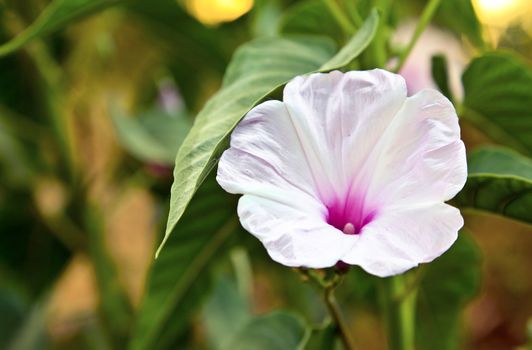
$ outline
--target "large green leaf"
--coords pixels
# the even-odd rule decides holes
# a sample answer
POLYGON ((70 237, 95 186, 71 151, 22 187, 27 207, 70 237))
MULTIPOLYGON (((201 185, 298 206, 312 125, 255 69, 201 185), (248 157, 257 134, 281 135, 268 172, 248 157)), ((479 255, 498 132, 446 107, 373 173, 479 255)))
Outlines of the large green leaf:
MULTIPOLYGON (((332 349, 329 345, 334 343, 336 333, 334 327, 325 326, 310 339, 307 327, 298 316, 284 312, 275 312, 265 316, 254 316, 251 312, 251 297, 237 287, 240 285, 226 274, 219 277, 216 285, 203 310, 203 316, 206 334, 209 341, 209 349, 225 349, 229 350, 236 349, 295 349, 302 348, 304 344, 308 344, 312 341, 315 349, 332 349)), ((246 278, 241 282, 248 283, 252 282, 246 278)), ((238 270, 237 265, 234 270, 238 270)))
POLYGON ((515 57, 506 53, 494 52, 474 59, 467 68, 462 77, 465 94, 463 105, 463 117, 474 124, 488 135, 498 142, 515 148, 526 154, 532 154, 532 72, 529 66, 521 62, 515 57))
POLYGON ((0 57, 11 53, 19 49, 34 39, 51 33, 61 28, 72 21, 80 17, 90 14, 107 7, 118 3, 125 0, 54 0, 41 14, 32 24, 7 43, 0 46, 0 57))
POLYGON ((330 41, 323 38, 311 36, 264 38, 257 39, 242 46, 235 54, 226 72, 222 87, 209 101, 199 113, 193 126, 177 153, 171 194, 170 209, 165 238, 159 249, 160 250, 183 214, 185 209, 202 182, 215 165, 218 156, 223 149, 230 132, 247 112, 272 92, 284 84, 295 76, 319 70, 325 71, 344 67, 358 55, 369 43, 375 31, 378 20, 375 10, 354 37, 335 57, 333 53, 333 47, 330 41))
POLYGON ((138 314, 137 322, 130 345, 130 349, 163 349, 176 348, 175 342, 184 332, 192 314, 199 305, 208 290, 210 283, 209 269, 217 264, 222 255, 219 251, 238 226, 234 208, 236 204, 234 196, 227 195, 217 184, 211 175, 200 189, 180 222, 175 228, 165 248, 155 261, 151 270, 145 296, 138 314))
POLYGON ((465 187, 454 200, 457 205, 463 208, 471 208, 483 210, 526 222, 532 224, 532 160, 513 151, 496 147, 489 147, 472 152, 469 157, 469 176, 465 187))
POLYGON ((284 312, 274 312, 267 315, 255 318, 250 322, 235 336, 230 344, 224 349, 231 350, 288 350, 301 349, 304 345, 309 335, 308 329, 303 321, 299 318, 292 314, 284 312))
POLYGON ((277 33, 277 28, 283 12, 282 8, 281 1, 277 0, 256 0, 252 10, 250 13, 250 28, 254 37, 269 36, 275 36, 277 33))
POLYGON ((304 347, 305 350, 320 350, 329 349, 327 350, 341 349, 343 348, 339 340, 338 333, 336 326, 329 321, 320 327, 318 328, 313 328, 309 337, 304 347))
POLYGON ((484 46, 482 35, 482 28, 470 0, 445 0, 440 3, 435 19, 437 23, 442 25, 442 26, 452 30, 459 35, 465 35, 475 46, 480 47, 484 46))
POLYGON ((532 180, 532 160, 513 151, 502 147, 489 146, 485 146, 470 153, 468 161, 468 172, 470 176, 474 176, 486 174, 490 175, 507 176, 513 176, 526 179, 530 181, 532 180))
POLYGON ((436 260, 427 266, 423 279, 419 288, 416 327, 416 333, 419 349, 442 350, 459 349, 461 314, 464 306, 477 292, 480 285, 480 254, 473 240, 465 232, 461 232, 458 239, 449 250, 436 260))
POLYGON ((239 292, 237 282, 224 275, 217 279, 218 280, 212 294, 205 304, 203 311, 203 316, 207 338, 211 349, 221 349, 226 348, 241 328, 245 327, 252 317, 250 302, 246 297, 239 292))
POLYGON ((328 71, 341 68, 347 65, 355 58, 359 56, 370 43, 376 33, 378 21, 378 15, 376 10, 373 10, 364 24, 357 32, 337 54, 320 68, 320 71, 328 71))
POLYGON ((342 28, 334 18, 328 8, 322 0, 313 0, 297 3, 286 11, 281 18, 279 26, 280 32, 284 33, 313 34, 326 35, 334 39, 342 36, 343 34, 342 28))

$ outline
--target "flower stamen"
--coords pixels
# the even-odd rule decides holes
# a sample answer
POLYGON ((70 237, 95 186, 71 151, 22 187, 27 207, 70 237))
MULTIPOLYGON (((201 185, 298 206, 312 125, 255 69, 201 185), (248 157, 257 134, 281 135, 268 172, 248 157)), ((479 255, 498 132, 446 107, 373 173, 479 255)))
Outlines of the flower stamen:
POLYGON ((343 233, 347 235, 352 235, 356 233, 355 227, 352 223, 348 222, 349 223, 346 223, 343 229, 343 233))

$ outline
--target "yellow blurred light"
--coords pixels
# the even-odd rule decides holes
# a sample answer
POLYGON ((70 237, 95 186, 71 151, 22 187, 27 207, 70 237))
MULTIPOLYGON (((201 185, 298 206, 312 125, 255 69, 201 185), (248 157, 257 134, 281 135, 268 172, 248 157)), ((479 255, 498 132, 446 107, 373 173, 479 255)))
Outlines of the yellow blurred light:
POLYGON ((494 44, 496 44, 501 36, 510 25, 521 25, 524 30, 531 34, 532 32, 532 1, 528 0, 473 0, 472 2, 476 13, 480 21, 484 26, 484 30, 486 39, 494 44))
POLYGON ((522 16, 530 15, 530 0, 473 0, 473 5, 480 21, 485 24, 500 27, 505 27, 512 22, 522 16))
POLYGON ((516 2, 515 0, 477 0, 478 6, 480 6, 482 10, 489 11, 498 11, 503 10, 506 8, 513 6, 516 2))
POLYGON ((204 24, 211 25, 217 24, 223 22, 228 22, 234 20, 248 12, 253 6, 253 0, 187 0, 186 5, 191 14, 204 24))

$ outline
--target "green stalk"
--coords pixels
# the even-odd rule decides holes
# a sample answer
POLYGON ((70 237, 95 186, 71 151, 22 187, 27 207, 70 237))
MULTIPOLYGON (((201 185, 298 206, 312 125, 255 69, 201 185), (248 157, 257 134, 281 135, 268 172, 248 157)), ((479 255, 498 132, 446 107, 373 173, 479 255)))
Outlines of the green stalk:
POLYGON ((355 346, 350 334, 349 326, 343 317, 341 311, 334 294, 335 289, 343 281, 343 275, 335 272, 331 278, 327 279, 315 270, 309 269, 299 269, 298 271, 307 279, 315 284, 323 293, 323 298, 329 314, 340 336, 345 349, 348 350, 354 350, 355 346))
POLYGON ((401 69, 413 48, 415 44, 431 20, 434 15, 440 4, 441 0, 430 0, 428 4, 425 7, 418 22, 414 33, 407 47, 403 50, 399 56, 399 60, 397 65, 393 71, 397 72, 401 69))
POLYGON ((340 334, 343 345, 346 350, 354 350, 355 348, 354 343, 350 335, 349 328, 341 313, 340 309, 337 303, 335 298, 334 293, 335 286, 331 286, 324 289, 324 300, 330 315, 334 322, 340 334))
POLYGON ((390 9, 391 4, 389 0, 381 0, 377 2, 377 7, 379 11, 380 17, 377 30, 371 44, 369 48, 373 62, 371 62, 370 67, 384 68, 388 59, 387 44, 388 38, 387 31, 388 21, 390 9))
POLYGON ((417 289, 413 289, 405 293, 409 285, 406 281, 405 275, 399 275, 384 280, 382 284, 381 299, 388 338, 388 347, 392 350, 413 350, 415 347, 415 309, 417 293, 417 289))
POLYGON ((351 37, 356 30, 355 26, 354 26, 335 0, 323 0, 324 4, 326 5, 330 12, 333 16, 342 29, 344 33, 347 38, 351 37))
POLYGON ((349 0, 345 2, 345 6, 350 17, 352 21, 358 29, 359 28, 363 25, 364 20, 363 19, 360 15, 357 8, 356 1, 352 0, 349 0))
MULTIPOLYGON (((61 110, 63 102, 64 88, 63 83, 63 73, 61 68, 51 55, 48 49, 43 42, 39 40, 34 40, 36 41, 26 47, 26 52, 30 58, 36 69, 38 74, 38 83, 44 95, 44 104, 48 118, 58 144, 62 162, 66 169, 71 180, 76 178, 77 172, 75 158, 78 153, 75 149, 75 144, 71 138, 68 128, 67 118, 61 110)), ((12 27, 8 28, 15 35, 23 31, 26 26, 22 20, 18 16, 13 15, 12 27)))
POLYGON ((85 215, 85 226, 88 242, 88 251, 94 270, 96 283, 98 288, 100 301, 99 310, 100 316, 105 329, 107 338, 113 345, 113 349, 122 349, 130 336, 131 324, 133 317, 133 308, 124 288, 119 280, 117 267, 108 250, 105 238, 105 224, 102 213, 98 207, 92 203, 88 203, 84 209, 85 215))
POLYGON ((75 149, 75 143, 71 137, 68 125, 67 117, 60 108, 63 103, 64 91, 62 72, 60 68, 51 56, 46 46, 41 41, 34 41, 31 45, 27 46, 26 51, 32 59, 40 75, 40 85, 45 97, 45 104, 52 129, 53 129, 61 154, 62 160, 70 180, 74 180, 77 175, 76 163, 75 158, 77 153, 75 149))

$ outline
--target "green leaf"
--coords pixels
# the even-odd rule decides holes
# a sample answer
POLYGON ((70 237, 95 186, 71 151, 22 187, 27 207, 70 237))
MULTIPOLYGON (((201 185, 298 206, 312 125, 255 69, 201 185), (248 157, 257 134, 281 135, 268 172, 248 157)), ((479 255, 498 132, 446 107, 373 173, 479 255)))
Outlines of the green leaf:
MULTIPOLYGON (((251 312, 250 301, 246 295, 239 290, 236 281, 224 273, 217 281, 216 287, 204 307, 203 316, 206 333, 209 340, 209 349, 293 349, 302 348, 309 340, 305 324, 297 316, 284 312, 277 312, 264 316, 253 316, 251 312)), ((320 345, 334 344, 336 332, 334 327, 325 326, 314 338, 315 345, 320 345)), ((314 349, 331 349, 329 346, 314 349)))
POLYGON ((322 0, 313 0, 311 1, 299 2, 289 8, 280 19, 279 30, 281 33, 288 34, 307 34, 326 35, 335 40, 340 36, 342 36, 342 29, 338 24, 327 7, 322 0))
POLYGON ((144 161, 172 164, 178 149, 190 128, 190 123, 184 112, 174 113, 169 113, 161 108, 154 108, 143 113, 136 118, 133 118, 117 113, 113 115, 113 119, 118 138, 123 147, 134 156, 144 161))
POLYGON ((222 87, 209 101, 199 113, 191 130, 177 153, 174 174, 174 182, 172 186, 169 216, 164 240, 159 248, 159 252, 183 214, 185 209, 202 182, 215 165, 219 154, 223 151, 231 131, 247 112, 271 93, 295 76, 319 70, 323 71, 341 68, 354 59, 369 43, 375 31, 379 18, 374 11, 359 31, 337 55, 333 57, 333 48, 331 42, 322 38, 310 36, 267 38, 261 38, 243 45, 235 54, 226 72, 222 87))
POLYGON ((378 22, 378 15, 376 10, 373 9, 361 28, 357 32, 337 54, 330 60, 325 63, 320 69, 322 71, 328 71, 340 68, 346 66, 364 50, 370 43, 376 33, 378 22))
POLYGON ((9 350, 31 349, 38 350, 46 350, 51 349, 51 342, 49 338, 47 327, 47 309, 45 304, 46 300, 43 300, 35 303, 31 309, 26 313, 26 317, 18 329, 12 333, 7 346, 2 348, 9 350))
POLYGON ((225 349, 230 350, 290 350, 299 349, 303 347, 309 335, 308 328, 302 320, 294 315, 286 312, 274 312, 267 315, 255 318, 242 329, 225 349))
POLYGON ((338 349, 342 349, 341 343, 337 335, 338 333, 336 326, 329 321, 325 324, 319 328, 313 329, 304 347, 305 350, 322 350, 326 349, 331 350, 338 349))
POLYGON ((36 38, 44 36, 60 29, 72 21, 80 17, 85 16, 105 8, 119 3, 124 0, 53 0, 34 22, 28 27, 11 40, 0 46, 0 57, 11 53, 21 48, 28 43, 36 38))
POLYGON ((439 8, 436 14, 436 22, 444 27, 452 30, 459 35, 465 35, 470 40, 472 44, 478 47, 483 47, 484 43, 482 35, 482 28, 470 0, 445 0, 440 3, 439 8))
POLYGON ((21 325, 25 315, 28 311, 27 301, 22 297, 20 291, 6 284, 4 279, 0 286, 0 348, 5 349, 10 341, 10 339, 20 326, 21 325))
POLYGON ((459 349, 460 333, 460 324, 463 306, 477 294, 480 284, 480 253, 475 243, 465 232, 461 232, 457 240, 449 250, 436 260, 427 266, 424 276, 419 289, 416 323, 416 333, 419 349, 442 350, 459 349))
POLYGON ((469 175, 466 185, 454 201, 459 207, 477 209, 501 215, 532 224, 532 160, 513 151, 496 147, 489 147, 472 152, 469 157, 469 175))
POLYGON ((277 33, 277 27, 282 14, 282 8, 280 0, 256 0, 250 13, 250 29, 254 37, 269 36, 275 36, 277 33))
POLYGON ((249 303, 239 291, 236 282, 225 276, 221 276, 218 280, 215 288, 212 294, 205 304, 203 315, 205 326, 211 349, 220 349, 226 347, 239 330, 242 328, 251 320, 252 316, 249 303))
POLYGON ((439 89, 448 99, 452 101, 454 100, 449 84, 447 64, 447 58, 443 55, 434 55, 431 61, 432 77, 439 89))
POLYGON ((497 142, 510 146, 526 154, 532 154, 532 75, 530 67, 519 61, 516 57, 506 53, 494 52, 474 59, 467 68, 462 77, 465 94, 463 105, 463 118, 474 124, 497 142))
POLYGON ((237 202, 234 197, 226 193, 217 185, 214 176, 210 176, 200 189, 168 241, 166 247, 155 261, 150 273, 145 296, 138 314, 137 322, 130 345, 130 349, 168 349, 177 348, 175 342, 186 330, 185 326, 189 323, 191 316, 197 308, 208 291, 210 283, 209 269, 216 265, 223 255, 219 252, 230 236, 239 227, 234 208, 237 202))
POLYGON ((471 176, 487 174, 489 175, 512 176, 520 177, 528 180, 532 180, 532 160, 513 151, 502 147, 489 146, 478 149, 470 153, 468 164, 468 171, 471 176))

